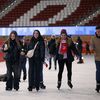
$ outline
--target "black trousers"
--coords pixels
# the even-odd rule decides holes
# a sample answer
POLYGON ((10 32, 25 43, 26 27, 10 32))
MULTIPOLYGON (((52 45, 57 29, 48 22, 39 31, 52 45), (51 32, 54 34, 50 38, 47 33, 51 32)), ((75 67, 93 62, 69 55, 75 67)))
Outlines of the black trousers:
POLYGON ((78 49, 79 57, 79 61, 82 61, 82 48, 80 48, 78 49))
POLYGON ((7 88, 11 88, 11 90, 14 86, 14 89, 19 89, 19 82, 20 72, 20 68, 19 63, 15 63, 13 64, 7 61, 6 60, 7 72, 7 79, 6 86, 7 88))
POLYGON ((51 66, 52 64, 52 60, 53 58, 55 68, 56 70, 56 65, 57 61, 56 60, 56 56, 54 55, 55 56, 50 55, 49 62, 49 68, 53 67, 51 66))
POLYGON ((100 61, 95 61, 96 67, 96 83, 99 84, 100 84, 100 61))
POLYGON ((40 68, 40 83, 43 83, 43 63, 42 66, 40 68))
POLYGON ((23 70, 23 76, 26 76, 27 75, 26 68, 26 58, 24 59, 20 58, 20 77, 21 79, 21 74, 23 70))
POLYGON ((64 64, 66 64, 67 72, 67 77, 68 81, 71 81, 72 73, 72 62, 68 62, 68 60, 66 59, 61 59, 63 60, 58 60, 59 69, 58 76, 58 82, 61 82, 62 80, 62 76, 64 68, 64 64))
POLYGON ((41 68, 39 67, 42 67, 41 63, 42 65, 41 61, 34 59, 36 60, 32 59, 29 59, 29 66, 28 77, 29 81, 28 79, 29 85, 29 87, 32 88, 33 86, 33 85, 38 89, 39 88, 40 80, 40 73, 41 75, 40 71, 41 73, 41 68))

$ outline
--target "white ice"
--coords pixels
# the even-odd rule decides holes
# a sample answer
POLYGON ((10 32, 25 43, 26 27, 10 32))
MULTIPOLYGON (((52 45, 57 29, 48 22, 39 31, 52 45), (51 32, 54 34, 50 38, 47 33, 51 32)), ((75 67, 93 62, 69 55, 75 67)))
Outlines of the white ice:
MULTIPOLYGON (((91 56, 87 55, 89 56, 84 56, 84 64, 77 64, 77 60, 76 59, 73 63, 73 73, 72 77, 73 89, 70 89, 67 84, 67 71, 65 66, 62 80, 62 85, 60 90, 57 89, 57 81, 58 67, 56 71, 55 71, 53 66, 51 70, 48 70, 44 65, 44 83, 46 86, 46 90, 44 90, 40 89, 38 93, 36 90, 34 90, 31 92, 30 93, 27 89, 28 85, 28 79, 25 81, 24 82, 21 78, 20 87, 21 88, 17 91, 14 90, 10 91, 5 91, 5 82, 0 82, 0 100, 100 100, 100 93, 97 93, 95 90, 96 83, 95 80, 95 73, 96 69, 95 67, 94 58, 92 54, 91 56)), ((5 62, 1 62, 3 63, 0 63, 0 74, 4 74, 6 71, 6 67, 5 62)), ((28 68, 28 62, 27 64, 27 70, 28 68)))

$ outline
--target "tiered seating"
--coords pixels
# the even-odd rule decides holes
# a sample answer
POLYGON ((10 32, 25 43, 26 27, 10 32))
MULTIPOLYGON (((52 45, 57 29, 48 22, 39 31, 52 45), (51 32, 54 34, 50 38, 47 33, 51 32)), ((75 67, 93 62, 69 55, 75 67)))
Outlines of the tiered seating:
MULTIPOLYGON (((65 0, 66 2, 65 2, 62 0, 64 2, 56 5, 56 2, 55 5, 53 1, 53 3, 48 0, 47 1, 43 0, 23 0, 22 2, 13 9, 1 19, 0 20, 0 25, 1 27, 6 26, 34 26, 32 25, 37 26, 43 25, 43 26, 47 25, 45 26, 55 26, 76 25, 76 23, 81 21, 81 20, 85 18, 89 15, 91 15, 91 11, 93 14, 93 11, 96 9, 94 8, 100 7, 100 0, 79 0, 75 3, 72 2, 75 0, 68 0, 69 4, 68 2, 67 4, 67 0, 65 0), (44 2, 46 3, 44 6, 44 2), (39 3, 38 4, 38 5, 35 4, 39 3), (76 3, 79 2, 78 4, 76 3), (79 5, 80 3, 80 7, 79 5), (72 6, 73 4, 73 8, 72 6), (34 9, 35 7, 35 11, 34 9), (43 6, 42 4, 43 3, 43 6), (77 5, 74 5, 75 4, 77 5)), ((12 1, 10 0, 3 0, 6 1, 12 1)), ((61 0, 57 0, 60 1, 57 3, 61 2, 61 0)), ((98 19, 99 21, 99 18, 98 19)))
MULTIPOLYGON (((21 18, 19 18, 11 24, 8 26, 48 26, 48 23, 56 22, 54 21, 58 19, 56 18, 61 19, 63 19, 62 15, 63 17, 62 13, 65 13, 66 12, 65 9, 66 8, 69 6, 65 5, 70 3, 68 1, 73 1, 71 0, 67 0, 67 1, 63 0, 41 0, 41 1, 29 10, 28 12, 24 13, 25 14, 19 17, 21 18)), ((77 0, 79 1, 81 0, 77 0)))
POLYGON ((5 5, 6 6, 11 2, 13 1, 11 0, 0 0, 0 12, 4 7, 5 9, 5 5))
POLYGON ((31 9, 29 8, 31 8, 39 2, 41 0, 25 0, 23 1, 10 12, 3 17, 0 21, 0 26, 9 26, 9 24, 16 20, 18 18, 22 15, 29 10, 31 9))
POLYGON ((38 14, 33 18, 32 17, 31 21, 45 21, 49 19, 50 18, 51 18, 63 9, 66 5, 48 5, 47 8, 46 8, 38 14))
POLYGON ((77 8, 77 10, 70 15, 62 21, 57 21, 56 24, 50 24, 50 26, 55 25, 53 26, 67 25, 75 25, 77 22, 78 21, 83 18, 83 19, 89 15, 92 13, 90 12, 93 12, 95 8, 100 6, 100 0, 91 0, 93 1, 89 0, 81 0, 80 6, 77 8))
POLYGON ((95 26, 100 25, 100 13, 98 16, 93 18, 93 20, 90 20, 89 23, 84 24, 88 26, 89 25, 95 26))

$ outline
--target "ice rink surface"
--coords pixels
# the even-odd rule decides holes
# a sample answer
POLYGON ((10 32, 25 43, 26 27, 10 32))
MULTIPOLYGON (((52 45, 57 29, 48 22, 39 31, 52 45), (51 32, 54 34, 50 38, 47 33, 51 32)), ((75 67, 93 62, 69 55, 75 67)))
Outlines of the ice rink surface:
MULTIPOLYGON (((75 58, 75 61, 73 63, 73 73, 72 77, 73 89, 70 89, 67 84, 67 71, 65 66, 62 80, 62 85, 60 90, 57 89, 57 81, 58 67, 57 70, 54 70, 53 63, 51 70, 47 70, 49 69, 44 66, 44 84, 46 85, 46 89, 45 90, 41 89, 37 92, 37 91, 33 89, 32 93, 27 90, 28 84, 28 79, 25 81, 24 82, 21 78, 20 87, 21 88, 17 91, 14 90, 10 91, 5 91, 5 82, 0 82, 0 100, 100 100, 100 93, 97 93, 95 90, 96 83, 95 80, 95 70, 96 72, 95 66, 94 59, 93 55, 89 55, 87 56, 83 56, 84 58, 84 63, 82 64, 77 64, 77 60, 75 58)), ((5 62, 1 62, 3 63, 0 63, 0 74, 2 74, 6 73, 6 67, 5 62)), ((27 64, 27 70, 28 68, 28 62, 27 64)))

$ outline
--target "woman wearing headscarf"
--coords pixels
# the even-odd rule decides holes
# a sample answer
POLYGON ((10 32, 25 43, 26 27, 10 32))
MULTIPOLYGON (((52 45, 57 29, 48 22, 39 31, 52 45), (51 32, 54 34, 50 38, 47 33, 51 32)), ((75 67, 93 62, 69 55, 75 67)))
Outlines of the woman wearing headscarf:
POLYGON ((28 89, 30 91, 32 91, 33 87, 34 86, 38 92, 39 88, 40 82, 40 76, 42 72, 43 63, 45 58, 45 47, 44 40, 41 35, 39 30, 34 30, 33 35, 30 42, 28 49, 29 50, 33 49, 36 44, 37 44, 36 48, 35 49, 34 54, 31 59, 30 57, 29 59, 29 69, 28 76, 29 80, 28 81, 29 83, 28 86, 29 84, 28 89))

